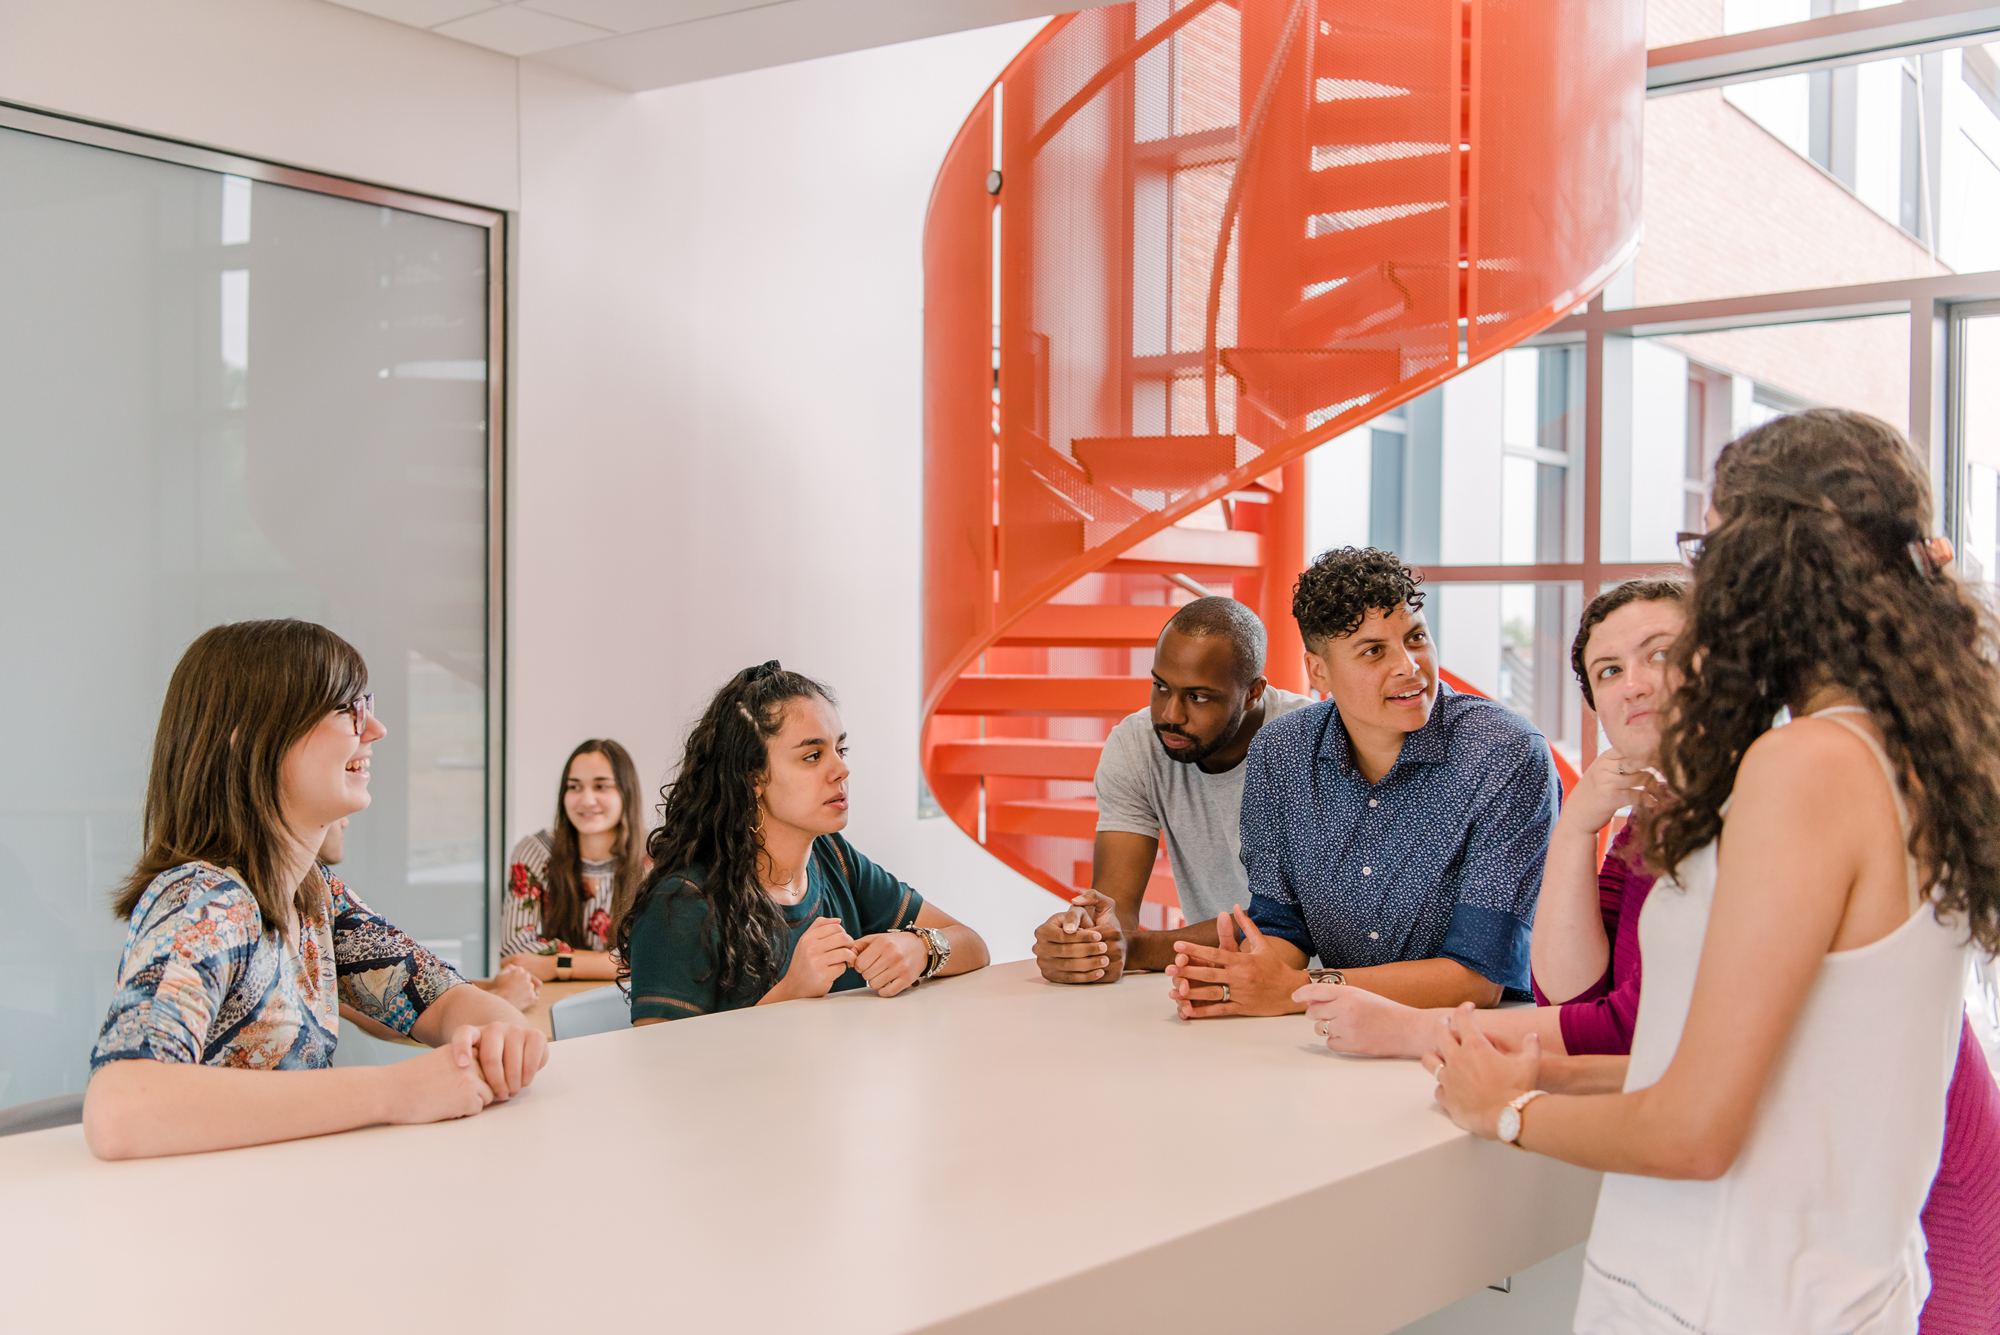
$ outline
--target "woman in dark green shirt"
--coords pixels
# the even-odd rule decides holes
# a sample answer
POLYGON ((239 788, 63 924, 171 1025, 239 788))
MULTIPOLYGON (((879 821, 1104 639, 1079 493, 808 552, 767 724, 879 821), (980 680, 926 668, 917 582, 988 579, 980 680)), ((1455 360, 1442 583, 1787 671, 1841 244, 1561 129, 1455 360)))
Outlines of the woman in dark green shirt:
POLYGON ((849 818, 846 738, 830 691, 773 661, 739 673, 718 693, 688 736, 682 761, 647 849, 655 870, 614 928, 615 950, 627 962, 635 1026, 869 986, 888 998, 926 978, 982 968, 990 958, 981 938, 852 848, 840 833, 849 818))

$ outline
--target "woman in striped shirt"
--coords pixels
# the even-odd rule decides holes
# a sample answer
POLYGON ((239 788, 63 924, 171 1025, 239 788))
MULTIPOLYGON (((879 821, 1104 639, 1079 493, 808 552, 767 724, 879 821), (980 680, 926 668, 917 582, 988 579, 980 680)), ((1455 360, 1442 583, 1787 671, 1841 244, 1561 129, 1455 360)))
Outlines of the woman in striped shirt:
POLYGON ((520 839, 513 852, 502 908, 502 965, 516 965, 542 981, 615 980, 618 970, 607 948, 611 921, 636 892, 647 868, 643 832, 636 821, 641 805, 636 768, 627 750, 609 738, 584 740, 566 762, 553 825, 520 839))

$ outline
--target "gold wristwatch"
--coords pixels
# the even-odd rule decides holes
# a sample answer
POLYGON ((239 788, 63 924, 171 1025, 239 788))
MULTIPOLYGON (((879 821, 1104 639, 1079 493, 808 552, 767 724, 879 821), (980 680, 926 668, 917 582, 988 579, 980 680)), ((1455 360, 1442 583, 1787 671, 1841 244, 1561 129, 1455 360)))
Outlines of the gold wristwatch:
POLYGON ((1340 969, 1322 968, 1313 968, 1304 970, 1311 984, 1326 984, 1345 985, 1344 973, 1340 969))

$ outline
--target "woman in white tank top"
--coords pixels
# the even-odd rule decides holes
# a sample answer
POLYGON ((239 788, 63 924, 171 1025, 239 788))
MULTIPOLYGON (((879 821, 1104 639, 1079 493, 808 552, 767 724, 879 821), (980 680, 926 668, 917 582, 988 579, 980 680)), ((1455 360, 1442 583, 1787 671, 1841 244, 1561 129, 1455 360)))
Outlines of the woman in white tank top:
POLYGON ((1767 423, 1724 450, 1678 663, 1686 678, 1661 744, 1661 766, 1677 800, 1642 819, 1638 840, 1651 865, 1672 869, 1648 900, 1639 925, 1646 975, 1630 1058, 1543 1058, 1534 1043, 1503 1052, 1454 1015, 1434 1065, 1444 1108, 1466 1129, 1607 1173, 1590 1242, 1575 1330, 1608 1335, 1913 1335, 1929 1288, 1919 1216, 1936 1172, 1959 1030, 1966 949, 2000 945, 2000 686, 1992 622, 1945 570, 1949 546, 1924 537, 1932 510, 1926 468, 1898 432, 1866 415, 1820 409, 1767 423), (1779 705, 1798 721, 1772 731, 1779 705))

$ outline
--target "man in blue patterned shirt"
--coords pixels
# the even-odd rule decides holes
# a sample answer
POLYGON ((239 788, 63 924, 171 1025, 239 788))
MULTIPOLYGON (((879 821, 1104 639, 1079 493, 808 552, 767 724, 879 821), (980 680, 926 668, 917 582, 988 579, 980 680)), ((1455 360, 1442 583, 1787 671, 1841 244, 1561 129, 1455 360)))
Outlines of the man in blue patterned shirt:
POLYGON ((1293 601, 1313 687, 1332 698, 1264 725, 1247 757, 1240 834, 1252 902, 1214 947, 1178 942, 1170 989, 1183 1018, 1299 1013, 1306 1007, 1292 993, 1313 982, 1355 985, 1415 1007, 1492 1006, 1510 989, 1527 990, 1530 927, 1560 790, 1547 740, 1535 727, 1502 705, 1441 686, 1416 574, 1385 550, 1348 548, 1325 553, 1299 578, 1293 601), (1305 967, 1315 954, 1325 967, 1309 977, 1305 967))

